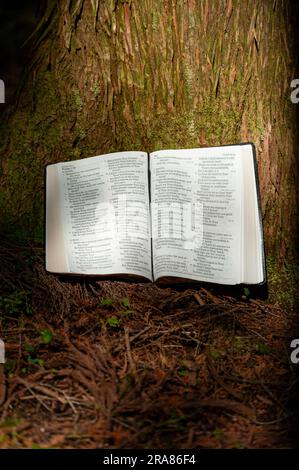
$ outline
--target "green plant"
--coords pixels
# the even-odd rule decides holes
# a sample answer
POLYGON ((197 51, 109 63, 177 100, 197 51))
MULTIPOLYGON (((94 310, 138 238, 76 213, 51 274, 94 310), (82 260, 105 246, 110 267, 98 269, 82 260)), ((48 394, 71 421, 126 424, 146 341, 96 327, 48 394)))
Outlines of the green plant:
POLYGON ((53 338, 53 334, 51 330, 47 329, 44 329, 40 331, 41 341, 41 343, 46 344, 48 344, 52 342, 53 338))
POLYGON ((259 342, 255 346, 255 348, 257 352, 264 355, 269 354, 273 351, 272 350, 267 344, 259 342))
POLYGON ((112 316, 107 319, 107 321, 108 325, 112 327, 118 327, 120 322, 118 318, 116 316, 112 316))
POLYGON ((6 361, 4 365, 5 370, 10 377, 12 376, 16 368, 17 363, 16 359, 15 359, 6 360, 6 361))
POLYGON ((250 296, 250 289, 246 287, 243 289, 243 293, 244 297, 246 297, 247 300, 250 296))
POLYGON ((102 300, 101 298, 100 305, 101 306, 109 306, 113 304, 113 299, 109 298, 103 298, 102 300))
POLYGON ((12 294, 5 296, 0 296, 0 310, 4 314, 10 316, 17 316, 23 313, 28 315, 32 314, 32 308, 30 302, 30 292, 23 290, 15 290, 12 294))
POLYGON ((129 298, 123 298, 121 302, 124 308, 124 310, 119 310, 118 313, 124 315, 129 315, 134 313, 136 312, 128 307, 130 307, 130 303, 128 299, 129 298))
POLYGON ((25 351, 29 353, 30 353, 34 352, 34 349, 32 345, 28 343, 25 343, 24 346, 25 351))
POLYGON ((125 299, 122 299, 122 305, 127 308, 129 307, 129 300, 127 298, 123 298, 125 299))
POLYGON ((216 350, 212 350, 210 354, 213 360, 216 360, 220 358, 220 354, 219 351, 216 350))
POLYGON ((219 428, 215 428, 212 432, 212 436, 218 439, 222 439, 223 438, 225 434, 223 430, 224 429, 219 428))
POLYGON ((21 420, 16 418, 10 417, 9 417, 0 423, 0 428, 15 427, 16 427, 21 424, 21 420))
POLYGON ((43 367, 44 365, 44 360, 40 358, 36 357, 32 357, 30 354, 27 358, 28 362, 34 365, 39 365, 37 366, 43 367))
MULTIPOLYGON (((44 366, 44 361, 43 359, 38 357, 37 354, 38 349, 40 345, 40 344, 44 344, 42 340, 41 342, 34 346, 28 343, 25 343, 23 347, 26 352, 28 353, 27 358, 28 363, 34 365, 36 365, 42 367, 44 366)), ((46 334, 45 335, 45 339, 49 339, 46 334)), ((41 330, 44 331, 50 331, 48 330, 41 330)))
POLYGON ((178 370, 178 374, 180 377, 184 377, 188 376, 189 371, 188 370, 184 368, 181 368, 178 370))

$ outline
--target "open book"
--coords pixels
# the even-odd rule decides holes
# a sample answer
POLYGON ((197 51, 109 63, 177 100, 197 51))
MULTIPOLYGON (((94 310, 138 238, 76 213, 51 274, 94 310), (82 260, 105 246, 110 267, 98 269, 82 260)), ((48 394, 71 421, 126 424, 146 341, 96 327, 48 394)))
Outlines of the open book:
POLYGON ((240 284, 260 284, 265 282, 265 271, 263 237, 259 197, 255 149, 252 143, 206 148, 156 151, 150 154, 139 151, 119 152, 72 161, 48 165, 46 169, 46 268, 48 272, 68 274, 125 277, 135 276, 153 281, 166 279, 200 281, 231 285, 240 284))

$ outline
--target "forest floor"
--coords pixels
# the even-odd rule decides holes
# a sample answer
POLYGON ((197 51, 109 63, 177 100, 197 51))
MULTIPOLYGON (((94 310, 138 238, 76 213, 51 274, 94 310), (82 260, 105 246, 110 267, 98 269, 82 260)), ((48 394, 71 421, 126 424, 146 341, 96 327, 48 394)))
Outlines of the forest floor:
POLYGON ((182 289, 162 288, 151 283, 141 284, 107 281, 67 281, 44 272, 42 248, 27 248, 4 241, 0 250, 0 337, 5 341, 6 363, 0 366, 0 448, 248 448, 299 447, 299 397, 297 368, 290 361, 290 342, 298 332, 298 319, 294 311, 250 297, 249 292, 234 294, 203 287, 182 289))

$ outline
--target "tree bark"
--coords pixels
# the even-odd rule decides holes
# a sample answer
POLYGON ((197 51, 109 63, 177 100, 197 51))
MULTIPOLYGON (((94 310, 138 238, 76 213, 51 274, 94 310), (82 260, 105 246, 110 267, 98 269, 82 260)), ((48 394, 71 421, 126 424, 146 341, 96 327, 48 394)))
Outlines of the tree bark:
POLYGON ((49 163, 85 157, 118 150, 141 149, 149 152, 155 149, 190 147, 233 143, 248 140, 255 143, 257 150, 267 253, 281 259, 292 254, 295 246, 296 220, 297 137, 296 106, 290 102, 291 80, 296 77, 294 2, 266 0, 141 0, 62 0, 58 2, 49 1, 44 15, 33 37, 33 59, 24 76, 15 107, 11 109, 2 126, 2 169, 0 206, 3 229, 12 228, 20 233, 40 235, 43 224, 43 166, 49 163))

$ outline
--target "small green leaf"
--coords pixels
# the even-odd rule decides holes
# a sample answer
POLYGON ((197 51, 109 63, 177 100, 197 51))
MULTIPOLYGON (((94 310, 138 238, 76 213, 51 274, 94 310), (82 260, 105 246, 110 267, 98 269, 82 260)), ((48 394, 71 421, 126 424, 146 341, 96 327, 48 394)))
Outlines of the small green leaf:
POLYGON ((223 430, 224 429, 219 428, 215 428, 212 432, 211 435, 219 439, 223 438, 225 434, 223 430))
POLYGON ((129 302, 128 298, 124 298, 122 301, 123 306, 127 308, 128 306, 129 308, 129 302))
POLYGON ((42 448, 39 444, 33 443, 32 442, 31 449, 36 449, 34 450, 38 449, 42 449, 42 448))
POLYGON ((211 355, 212 359, 216 360, 219 359, 220 355, 220 354, 217 350, 213 350, 212 352, 211 350, 211 355))
POLYGON ((29 354, 28 358, 28 362, 29 362, 34 365, 38 365, 42 367, 44 366, 44 360, 40 358, 32 358, 29 354))
POLYGON ((251 296, 250 295, 250 289, 246 287, 243 289, 244 296, 245 295, 247 297, 251 296))
POLYGON ((31 353, 29 352, 33 352, 34 350, 33 346, 31 344, 27 343, 25 343, 24 346, 25 351, 31 353))
POLYGON ((4 367, 8 374, 12 373, 15 370, 17 362, 16 359, 10 359, 12 360, 7 360, 4 365, 4 367))
POLYGON ((189 376, 188 375, 188 370, 183 368, 182 368, 178 371, 178 375, 181 377, 189 376))
POLYGON ((108 325, 112 327, 117 327, 119 324, 119 319, 117 317, 113 316, 112 316, 107 319, 107 321, 108 325))
POLYGON ((53 335, 52 331, 48 329, 45 329, 40 331, 41 341, 42 343, 47 344, 51 343, 51 342, 53 339, 53 335))
POLYGON ((16 418, 10 417, 6 418, 2 423, 1 421, 0 428, 10 427, 14 427, 18 426, 21 422, 21 420, 16 418))
POLYGON ((263 343, 257 343, 256 346, 256 350, 261 354, 269 354, 273 351, 272 350, 267 344, 263 343))
POLYGON ((109 306, 113 304, 113 299, 109 298, 103 298, 102 300, 101 298, 100 305, 103 306, 109 306))

